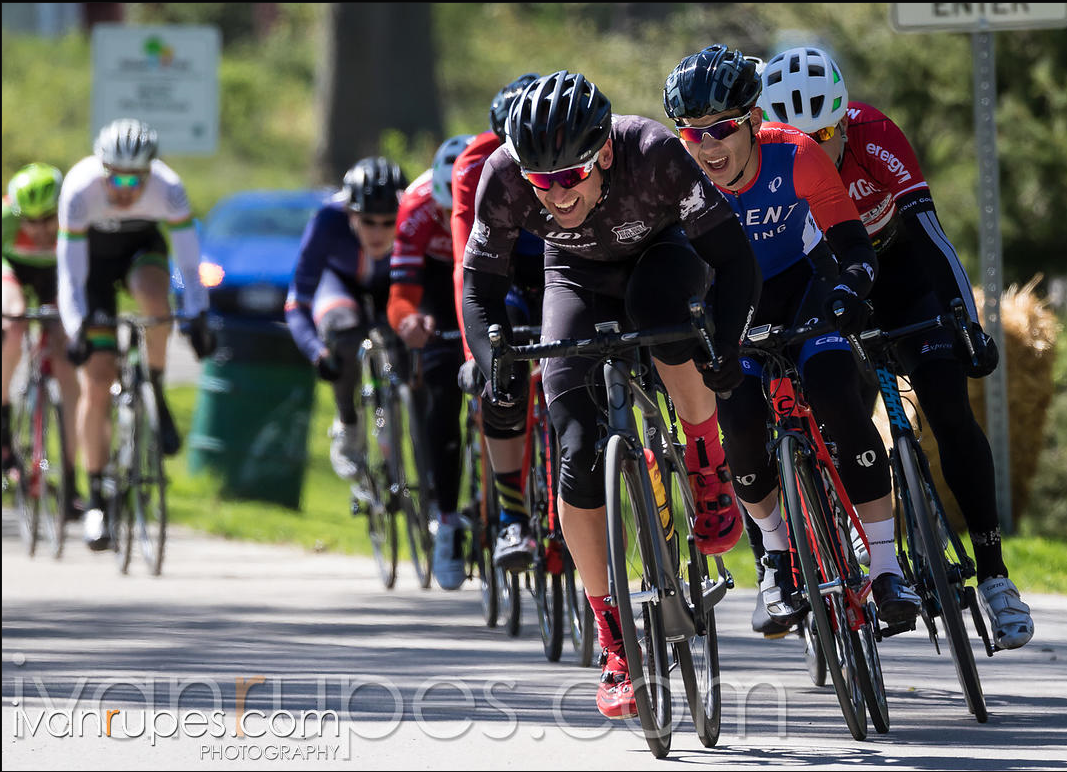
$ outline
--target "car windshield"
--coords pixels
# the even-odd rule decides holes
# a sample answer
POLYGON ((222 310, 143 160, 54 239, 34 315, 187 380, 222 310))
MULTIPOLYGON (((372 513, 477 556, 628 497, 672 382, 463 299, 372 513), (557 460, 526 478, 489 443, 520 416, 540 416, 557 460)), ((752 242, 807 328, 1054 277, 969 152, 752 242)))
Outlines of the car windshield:
POLYGON ((205 233, 212 238, 271 237, 300 238, 309 220, 318 208, 314 205, 292 204, 277 204, 257 208, 229 209, 219 212, 205 224, 205 233))

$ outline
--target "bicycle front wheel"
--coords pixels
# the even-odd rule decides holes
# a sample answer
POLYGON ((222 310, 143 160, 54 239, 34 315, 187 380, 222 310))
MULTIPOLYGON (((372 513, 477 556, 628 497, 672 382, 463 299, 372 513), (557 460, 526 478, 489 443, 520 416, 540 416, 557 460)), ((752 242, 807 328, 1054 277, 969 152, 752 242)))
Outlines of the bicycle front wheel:
POLYGON ((431 477, 425 455, 425 445, 421 440, 419 420, 419 408, 409 387, 403 386, 398 390, 403 410, 393 403, 393 413, 397 420, 395 425, 404 427, 406 431, 399 431, 393 436, 394 468, 395 479, 399 482, 399 502, 405 517, 407 540, 410 555, 420 586, 427 590, 431 585, 434 539, 430 529, 431 477))
POLYGON ((398 531, 395 513, 385 502, 391 485, 387 452, 390 447, 388 436, 391 420, 381 389, 382 381, 377 360, 374 356, 365 359, 361 368, 362 387, 361 392, 361 425, 359 431, 364 433, 366 454, 360 466, 359 478, 352 487, 351 511, 354 517, 365 516, 369 537, 381 580, 386 590, 395 587, 398 561, 398 531))
POLYGON ((35 428, 41 421, 43 396, 39 384, 29 383, 13 411, 12 422, 12 441, 13 465, 7 472, 7 481, 13 489, 14 501, 18 516, 20 538, 28 555, 34 557, 39 537, 39 517, 38 498, 35 491, 39 474, 34 464, 35 428))
POLYGON ((626 521, 631 518, 635 526, 635 573, 641 577, 641 590, 655 592, 659 578, 658 561, 648 529, 654 521, 659 524, 659 517, 653 504, 651 485, 643 457, 636 463, 624 438, 617 434, 610 437, 605 454, 605 468, 610 588, 618 608, 623 642, 640 723, 648 746, 656 758, 663 758, 669 753, 672 738, 669 653, 659 603, 648 600, 641 601, 635 614, 630 595, 630 561, 627 554, 626 521), (640 636, 635 619, 639 617, 642 623, 640 636))
POLYGON ((65 462, 66 434, 58 383, 48 380, 44 391, 45 399, 41 416, 41 425, 38 438, 39 448, 34 457, 38 460, 40 502, 39 507, 40 519, 52 556, 57 559, 62 556, 65 541, 67 510, 70 504, 70 473, 65 462))
POLYGON ((933 485, 926 476, 921 475, 915 448, 909 438, 899 438, 896 443, 896 450, 904 473, 911 509, 922 544, 923 563, 932 580, 943 623, 957 673, 969 710, 980 724, 986 722, 988 717, 982 688, 961 610, 960 595, 963 590, 961 583, 950 582, 946 569, 945 549, 939 536, 935 531, 934 518, 938 516, 928 497, 926 485, 933 485))
POLYGON ((834 570, 834 556, 821 551, 825 541, 819 532, 812 533, 814 540, 810 539, 807 519, 811 520, 813 529, 823 529, 833 515, 824 509, 822 498, 818 496, 810 458, 791 435, 782 437, 779 453, 780 472, 789 524, 818 642, 826 661, 840 707, 851 736, 860 741, 867 737, 867 725, 864 694, 859 682, 856 661, 859 655, 853 648, 848 624, 842 613, 836 592, 831 591, 829 599, 823 597, 820 586, 842 578, 834 570), (831 572, 824 576, 819 569, 820 565, 831 572), (821 550, 817 566, 815 557, 815 550, 821 550))
POLYGON ((135 536, 142 556, 150 573, 156 576, 160 575, 163 564, 167 521, 166 498, 166 482, 164 469, 158 404, 151 383, 144 382, 139 385, 140 393, 140 404, 135 406, 134 457, 131 478, 131 486, 135 536))

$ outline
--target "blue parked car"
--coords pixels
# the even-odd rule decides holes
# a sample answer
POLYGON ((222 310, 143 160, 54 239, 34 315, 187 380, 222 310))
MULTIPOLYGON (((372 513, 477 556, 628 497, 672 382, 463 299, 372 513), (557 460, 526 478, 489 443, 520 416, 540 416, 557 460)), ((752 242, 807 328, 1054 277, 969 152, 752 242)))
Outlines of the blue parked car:
MULTIPOLYGON (((200 278, 209 293, 210 309, 214 314, 284 322, 284 299, 297 261, 300 241, 305 227, 314 214, 336 192, 328 189, 245 191, 221 199, 198 226, 201 251, 200 278)), ((175 268, 171 274, 175 291, 180 295, 182 288, 181 275, 175 268)))

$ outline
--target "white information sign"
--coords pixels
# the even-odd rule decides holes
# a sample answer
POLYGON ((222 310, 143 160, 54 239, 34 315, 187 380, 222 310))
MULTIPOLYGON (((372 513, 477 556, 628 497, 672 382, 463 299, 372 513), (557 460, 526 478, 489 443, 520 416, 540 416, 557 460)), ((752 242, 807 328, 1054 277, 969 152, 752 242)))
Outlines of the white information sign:
POLYGON ((96 24, 92 32, 92 115, 91 136, 94 140, 100 128, 116 118, 130 117, 145 121, 159 133, 161 155, 210 155, 217 151, 219 127, 219 85, 220 35, 217 27, 186 25, 162 26, 129 26, 122 24, 96 24))
POLYGON ((893 3, 890 17, 893 27, 900 32, 932 32, 936 31, 981 32, 1067 26, 1067 3, 893 3))

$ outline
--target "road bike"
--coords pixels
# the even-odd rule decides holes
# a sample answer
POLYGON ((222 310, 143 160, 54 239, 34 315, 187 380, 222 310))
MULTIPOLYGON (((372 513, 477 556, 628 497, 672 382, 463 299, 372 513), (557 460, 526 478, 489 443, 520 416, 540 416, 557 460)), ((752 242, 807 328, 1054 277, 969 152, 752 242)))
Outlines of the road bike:
POLYGON ((603 382, 586 384, 596 394, 608 433, 604 446, 608 547, 608 581, 612 603, 618 607, 624 646, 640 723, 648 748, 660 759, 669 753, 672 734, 671 671, 679 671, 695 728, 701 743, 710 748, 718 741, 721 713, 718 652, 713 609, 733 583, 719 556, 714 557, 717 575, 711 576, 707 557, 699 552, 691 533, 696 512, 676 427, 668 428, 658 399, 663 387, 656 381, 646 347, 695 337, 700 339, 712 362, 719 363, 711 344, 711 330, 702 302, 696 299, 690 304, 691 319, 687 324, 623 333, 618 322, 598 323, 593 338, 560 340, 512 348, 498 324, 489 328, 494 357, 491 376, 497 389, 510 381, 513 361, 563 356, 596 356, 601 364, 591 370, 591 379, 601 374, 603 382), (653 490, 646 449, 672 492, 661 512, 653 490), (684 522, 689 527, 687 564, 682 568, 675 524, 684 522), (631 588, 631 573, 640 585, 631 588), (642 417, 639 427, 635 407, 642 417))
POLYGON ((808 610, 809 617, 800 624, 807 637, 810 674, 817 684, 828 671, 847 727, 856 740, 866 739, 868 712, 876 730, 883 734, 889 730, 889 713, 877 648, 878 630, 877 612, 870 596, 870 578, 864 572, 853 548, 851 529, 863 534, 862 526, 840 478, 832 454, 808 403, 805 399, 797 365, 787 351, 805 341, 834 333, 830 323, 818 323, 789 328, 767 324, 751 328, 741 347, 742 354, 764 360, 764 392, 774 416, 770 428, 781 484, 781 497, 789 528, 793 566, 799 566, 801 581, 792 606, 808 610))
POLYGON ((128 573, 135 542, 150 574, 160 576, 164 558, 167 522, 166 480, 161 439, 160 414, 155 392, 149 377, 146 332, 148 328, 172 323, 182 318, 177 316, 144 316, 121 314, 117 318, 101 323, 116 327, 118 377, 111 389, 114 418, 109 456, 103 478, 103 488, 107 503, 107 524, 121 574, 128 573))
MULTIPOLYGON (((922 599, 921 614, 931 641, 940 654, 936 620, 940 619, 969 712, 980 722, 985 722, 988 716, 981 684, 963 616, 963 609, 969 609, 977 632, 989 657, 997 649, 991 642, 974 588, 965 582, 976 575, 975 565, 949 522, 930 471, 929 463, 905 409, 897 379, 902 370, 895 357, 894 344, 910 336, 940 328, 951 328, 964 340, 972 356, 974 351, 962 300, 951 303, 951 313, 888 331, 873 329, 862 332, 852 344, 866 372, 874 373, 889 421, 892 443, 890 460, 893 478, 898 553, 904 576, 922 599)), ((880 637, 916 628, 914 620, 905 627, 882 628, 880 637)))
POLYGON ((16 315, 4 314, 3 319, 37 324, 37 332, 28 329, 23 341, 27 376, 13 403, 12 418, 12 466, 5 475, 4 487, 11 487, 19 517, 19 533, 29 556, 35 556, 42 530, 51 556, 57 558, 62 556, 74 482, 72 466, 65 462, 67 439, 60 385, 53 372, 50 351, 50 336, 58 332, 59 314, 53 306, 44 306, 16 315))

